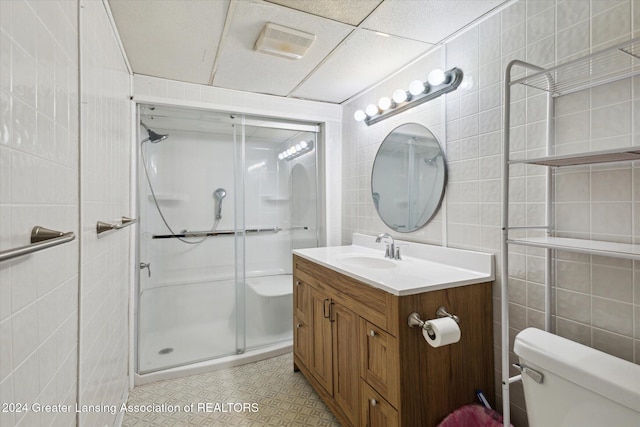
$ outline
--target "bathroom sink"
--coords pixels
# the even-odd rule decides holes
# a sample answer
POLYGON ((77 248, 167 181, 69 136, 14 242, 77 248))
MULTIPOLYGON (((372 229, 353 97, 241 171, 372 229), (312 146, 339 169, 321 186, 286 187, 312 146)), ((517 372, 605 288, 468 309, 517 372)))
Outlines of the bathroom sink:
POLYGON ((380 257, 380 258, 371 256, 361 255, 362 256, 354 255, 339 257, 340 262, 347 266, 354 267, 373 269, 391 269, 397 267, 396 263, 390 260, 380 257))
POLYGON ((397 296, 403 296, 473 284, 490 282, 495 279, 492 254, 488 254, 438 246, 398 240, 395 246, 401 248, 401 260, 385 258, 385 242, 376 242, 377 237, 354 233, 351 245, 318 247, 293 250, 293 254, 352 278, 397 296))

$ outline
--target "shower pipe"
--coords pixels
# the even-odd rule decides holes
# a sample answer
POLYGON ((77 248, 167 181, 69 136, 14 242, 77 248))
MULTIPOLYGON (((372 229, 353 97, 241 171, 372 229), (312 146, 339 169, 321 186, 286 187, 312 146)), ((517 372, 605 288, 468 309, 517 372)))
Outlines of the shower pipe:
POLYGON ((151 239, 164 239, 168 238, 191 237, 209 237, 221 235, 233 235, 244 231, 246 233, 255 233, 268 232, 277 233, 281 231, 298 230, 307 230, 310 228, 306 226, 298 226, 296 227, 292 227, 282 228, 278 227, 268 228, 259 228, 240 230, 236 231, 232 230, 210 231, 201 231, 187 232, 175 235, 171 234, 163 235, 153 235, 151 239))
MULTIPOLYGON (((170 236, 186 244, 199 244, 205 241, 207 236, 204 236, 201 240, 193 241, 185 240, 184 237, 191 237, 176 233, 169 225, 159 205, 149 176, 143 147, 146 142, 157 143, 168 138, 168 134, 157 134, 150 129, 142 122, 139 123, 147 130, 149 137, 141 141, 140 150, 143 167, 149 188, 156 208, 164 224, 171 234, 170 236)), ((211 228, 211 232, 215 231, 218 225, 220 219, 216 213, 214 223, 211 228)), ((221 204, 221 199, 226 195, 226 191, 219 200, 221 204)))

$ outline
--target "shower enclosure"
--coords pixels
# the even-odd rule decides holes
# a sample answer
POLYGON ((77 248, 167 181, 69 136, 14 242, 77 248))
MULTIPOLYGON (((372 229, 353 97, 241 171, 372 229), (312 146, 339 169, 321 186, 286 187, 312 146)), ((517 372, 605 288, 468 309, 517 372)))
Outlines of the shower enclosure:
POLYGON ((140 271, 138 283, 137 319, 137 374, 144 374, 229 356, 289 345, 292 339, 292 249, 318 246, 317 137, 319 128, 315 125, 178 107, 138 105, 138 116, 140 125, 139 140, 138 206, 140 219, 138 252, 140 271))

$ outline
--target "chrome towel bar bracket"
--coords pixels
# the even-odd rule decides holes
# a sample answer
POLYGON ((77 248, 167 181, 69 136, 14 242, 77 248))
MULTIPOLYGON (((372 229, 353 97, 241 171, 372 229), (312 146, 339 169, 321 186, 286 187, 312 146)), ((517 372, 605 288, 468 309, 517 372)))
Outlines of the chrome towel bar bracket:
POLYGON ((35 226, 32 230, 30 240, 31 244, 3 251, 0 252, 0 261, 4 261, 32 253, 68 242, 69 242, 75 239, 75 234, 72 232, 62 232, 45 228, 40 226, 35 226))
POLYGON ((97 234, 100 234, 104 232, 114 230, 118 230, 129 226, 134 224, 138 222, 138 220, 122 216, 120 224, 114 223, 107 223, 102 221, 98 221, 96 226, 97 234))
MULTIPOLYGON (((407 322, 410 327, 419 327, 428 331, 430 331, 432 328, 428 321, 423 321, 420 316, 417 312, 412 312, 408 317, 407 322)), ((436 311, 436 316, 440 318, 441 317, 448 317, 452 319, 457 323, 459 323, 459 318, 457 315, 453 315, 447 312, 446 308, 444 306, 440 306, 436 311)))

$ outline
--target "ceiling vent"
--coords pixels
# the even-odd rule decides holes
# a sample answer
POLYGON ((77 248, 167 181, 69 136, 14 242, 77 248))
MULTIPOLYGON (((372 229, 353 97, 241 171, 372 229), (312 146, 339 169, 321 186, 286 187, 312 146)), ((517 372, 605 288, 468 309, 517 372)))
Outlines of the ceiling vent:
POLYGON ((261 52, 279 56, 291 59, 299 59, 304 56, 317 36, 273 23, 267 23, 263 29, 255 45, 255 50, 261 52))

